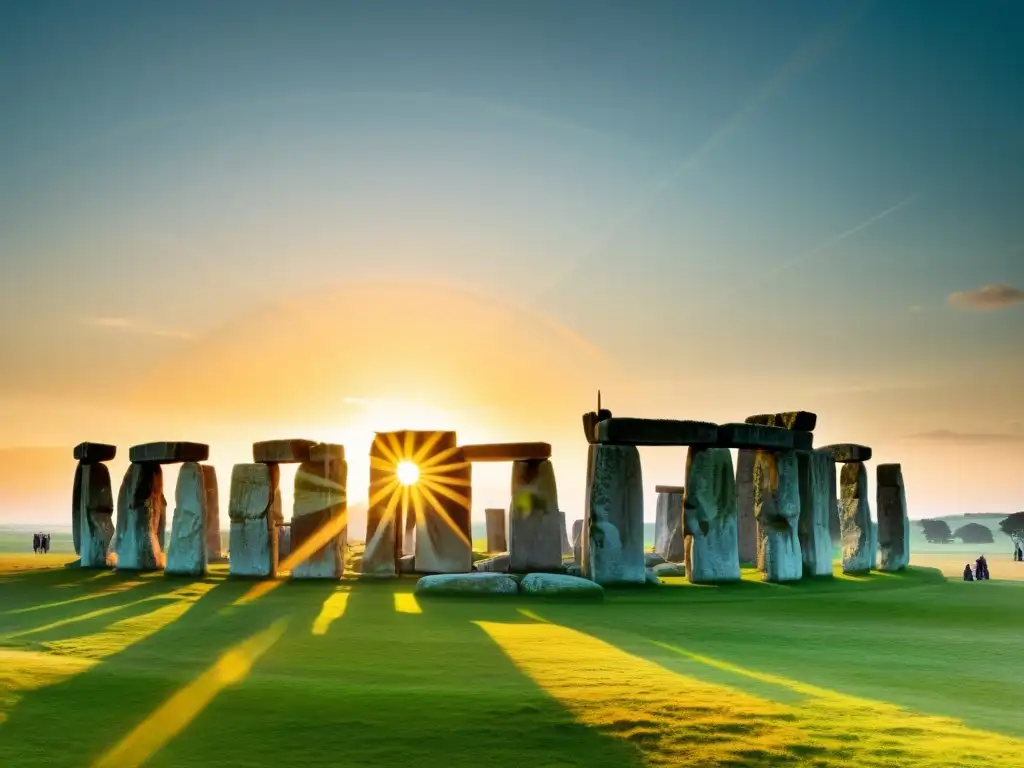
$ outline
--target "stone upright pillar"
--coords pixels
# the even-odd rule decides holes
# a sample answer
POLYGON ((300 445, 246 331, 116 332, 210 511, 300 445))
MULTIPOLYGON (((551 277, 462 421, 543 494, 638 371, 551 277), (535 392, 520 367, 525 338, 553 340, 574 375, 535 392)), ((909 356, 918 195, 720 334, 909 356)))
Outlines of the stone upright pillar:
POLYGON ((160 528, 166 522, 166 500, 163 494, 163 476, 161 464, 147 462, 130 464, 118 495, 118 510, 120 534, 116 544, 117 566, 118 570, 141 571, 163 570, 166 561, 165 554, 160 543, 160 528), (123 511, 124 524, 120 519, 123 511))
POLYGON ((209 563, 220 562, 226 562, 227 559, 223 551, 220 526, 219 505, 219 486, 215 466, 208 464, 202 464, 203 481, 206 498, 206 515, 204 523, 207 559, 209 563))
POLYGON ((866 467, 863 462, 848 462, 841 468, 840 487, 841 498, 840 519, 842 534, 842 565, 844 573, 864 573, 871 569, 871 515, 868 494, 866 467))
POLYGON ((909 564, 910 524, 908 515, 904 483, 900 464, 881 464, 876 467, 876 501, 878 521, 878 546, 880 550, 880 570, 886 572, 902 571, 909 564))
POLYGON ((562 518, 558 509, 557 488, 552 464, 550 460, 536 461, 515 461, 512 466, 511 487, 512 502, 509 513, 508 538, 510 560, 509 571, 516 573, 527 573, 533 571, 553 571, 561 568, 562 534, 562 518))
POLYGON ((798 532, 805 576, 831 576, 833 572, 832 556, 833 548, 829 524, 829 517, 834 498, 833 492, 835 473, 835 466, 831 453, 824 451, 798 451, 797 455, 799 479, 800 511, 798 532))
POLYGON ((737 528, 737 505, 735 479, 730 450, 726 448, 711 448, 691 446, 688 450, 686 466, 686 489, 682 521, 686 528, 686 575, 691 583, 721 583, 739 580, 741 576, 738 551, 737 528))
POLYGON ((410 512, 404 515, 402 547, 402 556, 415 556, 416 540, 416 515, 410 512))
POLYGON ((684 546, 684 487, 660 485, 654 488, 657 493, 654 552, 669 562, 682 563, 685 557, 684 546))
POLYGON ((343 445, 319 444, 310 448, 310 461, 301 463, 296 473, 293 512, 291 528, 291 545, 292 579, 341 579, 344 569, 344 551, 347 535, 347 467, 343 445))
POLYGON ((500 553, 508 551, 506 528, 506 511, 501 508, 487 508, 485 512, 485 518, 487 545, 487 552, 491 554, 500 553))
POLYGON ((565 511, 559 511, 560 522, 561 526, 561 542, 562 556, 565 557, 572 554, 572 546, 568 537, 568 533, 566 515, 565 511))
MULTIPOLYGON (((418 573, 467 573, 472 571, 472 532, 471 528, 472 470, 471 464, 463 459, 457 448, 456 432, 441 432, 427 458, 420 463, 420 480, 411 489, 412 505, 417 518, 416 535, 415 568, 418 573)), ((419 436, 413 442, 434 441, 435 432, 413 433, 419 436)))
POLYGON ((111 480, 108 468, 102 462, 112 460, 116 455, 116 446, 94 443, 82 443, 73 450, 78 463, 75 474, 72 507, 72 525, 75 550, 80 556, 80 566, 84 568, 104 568, 112 566, 116 558, 111 548, 111 542, 114 535, 113 511, 114 507, 111 480))
POLYGON ((573 557, 575 565, 580 565, 582 560, 583 522, 583 520, 574 520, 572 528, 572 535, 573 557))
POLYGON ((582 572, 584 576, 602 585, 619 584, 642 584, 646 582, 644 551, 642 475, 639 453, 635 446, 592 443, 588 450, 588 468, 582 553, 582 572))
POLYGON ((279 495, 279 467, 275 464, 253 463, 235 465, 232 470, 229 504, 230 533, 229 544, 229 574, 234 576, 269 578, 277 575, 279 545, 274 518, 275 496, 279 495))
POLYGON ((771 582, 797 581, 803 576, 803 562, 798 531, 799 520, 801 512, 798 463, 795 451, 757 451, 754 461, 754 477, 755 511, 761 536, 759 558, 764 580, 771 582))
POLYGON ((736 486, 738 515, 737 519, 738 545, 740 562, 746 564, 758 563, 759 541, 758 524, 754 514, 754 484, 753 475, 755 450, 742 448, 738 450, 736 472, 736 486))
POLYGON ((171 535, 168 546, 165 570, 167 574, 200 577, 206 576, 208 568, 207 529, 208 510, 205 483, 205 474, 201 465, 192 461, 181 465, 175 490, 175 507, 172 517, 171 535))

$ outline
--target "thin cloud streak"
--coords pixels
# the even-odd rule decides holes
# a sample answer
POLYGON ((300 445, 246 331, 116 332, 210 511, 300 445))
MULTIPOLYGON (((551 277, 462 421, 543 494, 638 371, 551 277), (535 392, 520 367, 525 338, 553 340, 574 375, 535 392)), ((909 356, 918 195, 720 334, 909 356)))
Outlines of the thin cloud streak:
POLYGON ((1024 291, 1011 285, 999 283, 1000 284, 990 284, 974 290, 952 292, 946 299, 950 306, 958 309, 971 310, 1000 310, 1024 302, 1024 291))
POLYGON ((93 317, 84 319, 82 323, 90 327, 165 338, 188 339, 192 337, 190 332, 180 330, 160 328, 138 323, 128 318, 122 317, 93 317))
POLYGON ((944 429, 939 429, 907 435, 904 439, 918 441, 944 443, 951 443, 961 445, 1000 445, 1010 443, 1024 443, 1024 433, 965 433, 944 429))

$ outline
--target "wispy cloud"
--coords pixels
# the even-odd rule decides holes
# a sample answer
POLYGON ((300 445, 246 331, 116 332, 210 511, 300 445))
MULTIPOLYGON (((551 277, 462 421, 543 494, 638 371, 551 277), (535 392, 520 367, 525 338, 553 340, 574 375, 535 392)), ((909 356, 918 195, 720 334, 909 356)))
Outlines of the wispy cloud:
POLYGON ((191 333, 181 330, 162 328, 139 322, 125 317, 103 316, 85 318, 82 322, 86 325, 95 328, 106 329, 151 336, 184 339, 191 338, 191 333))
POLYGON ((1024 431, 967 433, 944 429, 938 429, 909 435, 905 439, 928 442, 947 443, 959 445, 998 445, 1010 443, 1024 443, 1024 431))
POLYGON ((973 310, 996 310, 1006 308, 1024 302, 1024 290, 1015 287, 1007 284, 997 283, 999 284, 990 284, 974 290, 953 292, 947 297, 948 304, 955 308, 973 310))

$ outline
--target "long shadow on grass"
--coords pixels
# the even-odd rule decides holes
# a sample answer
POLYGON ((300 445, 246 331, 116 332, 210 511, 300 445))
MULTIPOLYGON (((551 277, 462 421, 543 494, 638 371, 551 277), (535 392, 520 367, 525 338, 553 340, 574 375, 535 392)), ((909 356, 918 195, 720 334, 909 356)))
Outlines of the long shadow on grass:
POLYGON ((513 621, 519 618, 512 604, 481 601, 422 605, 411 599, 414 580, 403 579, 388 583, 287 583, 242 608, 273 616, 289 605, 294 616, 286 633, 244 684, 224 691, 189 728, 186 735, 169 743, 148 765, 155 768, 199 765, 212 754, 221 766, 301 764, 412 765, 423 768, 481 765, 640 766, 638 755, 629 746, 576 723, 568 712, 519 671, 473 620, 513 621), (331 620, 318 622, 327 606, 331 620))

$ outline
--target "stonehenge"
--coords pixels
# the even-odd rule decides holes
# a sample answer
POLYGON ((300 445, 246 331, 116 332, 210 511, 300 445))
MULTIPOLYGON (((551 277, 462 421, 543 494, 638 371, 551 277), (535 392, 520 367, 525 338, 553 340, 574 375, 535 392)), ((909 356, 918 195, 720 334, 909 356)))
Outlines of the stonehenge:
POLYGON ((686 488, 683 517, 685 529, 685 564, 687 577, 691 583, 720 583, 739 580, 741 575, 738 553, 736 488, 731 453, 727 448, 689 446, 686 464, 686 488))
POLYGON ((803 561, 798 530, 801 507, 797 453, 793 451, 758 451, 754 460, 754 513, 757 520, 759 533, 759 547, 758 562, 765 581, 774 582, 796 581, 803 577, 803 561))
POLYGON ((840 517, 842 548, 842 572, 853 574, 867 572, 871 567, 871 517, 867 484, 867 471, 862 461, 850 461, 844 463, 840 476, 840 517))
POLYGON ((879 567, 882 572, 893 572, 903 570, 909 563, 910 522, 907 513, 906 496, 903 481, 901 464, 879 464, 876 468, 876 491, 877 543, 880 562, 879 567))
POLYGON ((740 563, 753 564, 757 562, 758 550, 758 535, 757 522, 754 516, 753 468, 756 450, 740 448, 737 455, 736 475, 738 546, 740 563))
POLYGON ((511 572, 552 571, 561 567, 564 518, 558 509, 557 491, 553 466, 549 459, 538 461, 513 461, 511 487, 511 503, 508 520, 508 538, 511 572))
POLYGON ((588 449, 588 465, 581 565, 583 575, 601 585, 620 584, 643 584, 646 580, 646 568, 644 559, 642 474, 639 453, 635 445, 591 444, 588 449))
POLYGON ((798 533, 805 576, 831 576, 833 572, 832 558, 833 552, 832 538, 830 530, 830 515, 835 502, 834 490, 836 479, 835 464, 829 451, 797 451, 800 506, 798 533))
POLYGON ((347 465, 343 446, 334 444, 316 444, 308 449, 308 459, 299 464, 295 477, 293 512, 290 530, 290 546, 293 553, 289 558, 296 560, 291 570, 292 579, 316 578, 327 579, 341 579, 344 569, 344 552, 347 536, 347 465))
POLYGON ((685 488, 677 486, 657 485, 655 489, 657 496, 655 530, 655 552, 669 562, 680 563, 684 561, 684 536, 683 513, 685 488))
POLYGON ((114 564, 115 557, 111 549, 111 544, 114 534, 113 514, 114 506, 110 474, 104 462, 114 459, 116 455, 116 446, 106 444, 84 442, 74 448, 73 455, 78 462, 75 472, 72 500, 72 534, 75 551, 80 557, 80 566, 84 568, 105 568, 114 564))
POLYGON ((207 531, 208 497, 205 485, 205 474, 201 464, 194 462, 186 462, 181 465, 175 491, 175 507, 172 519, 170 539, 167 550, 165 571, 169 574, 198 577, 206 575, 209 557, 207 531))
POLYGON ((276 576, 278 567, 279 541, 276 529, 274 508, 279 496, 279 468, 277 464, 250 463, 234 465, 232 470, 229 501, 230 534, 229 539, 229 574, 233 576, 264 578, 276 576))

